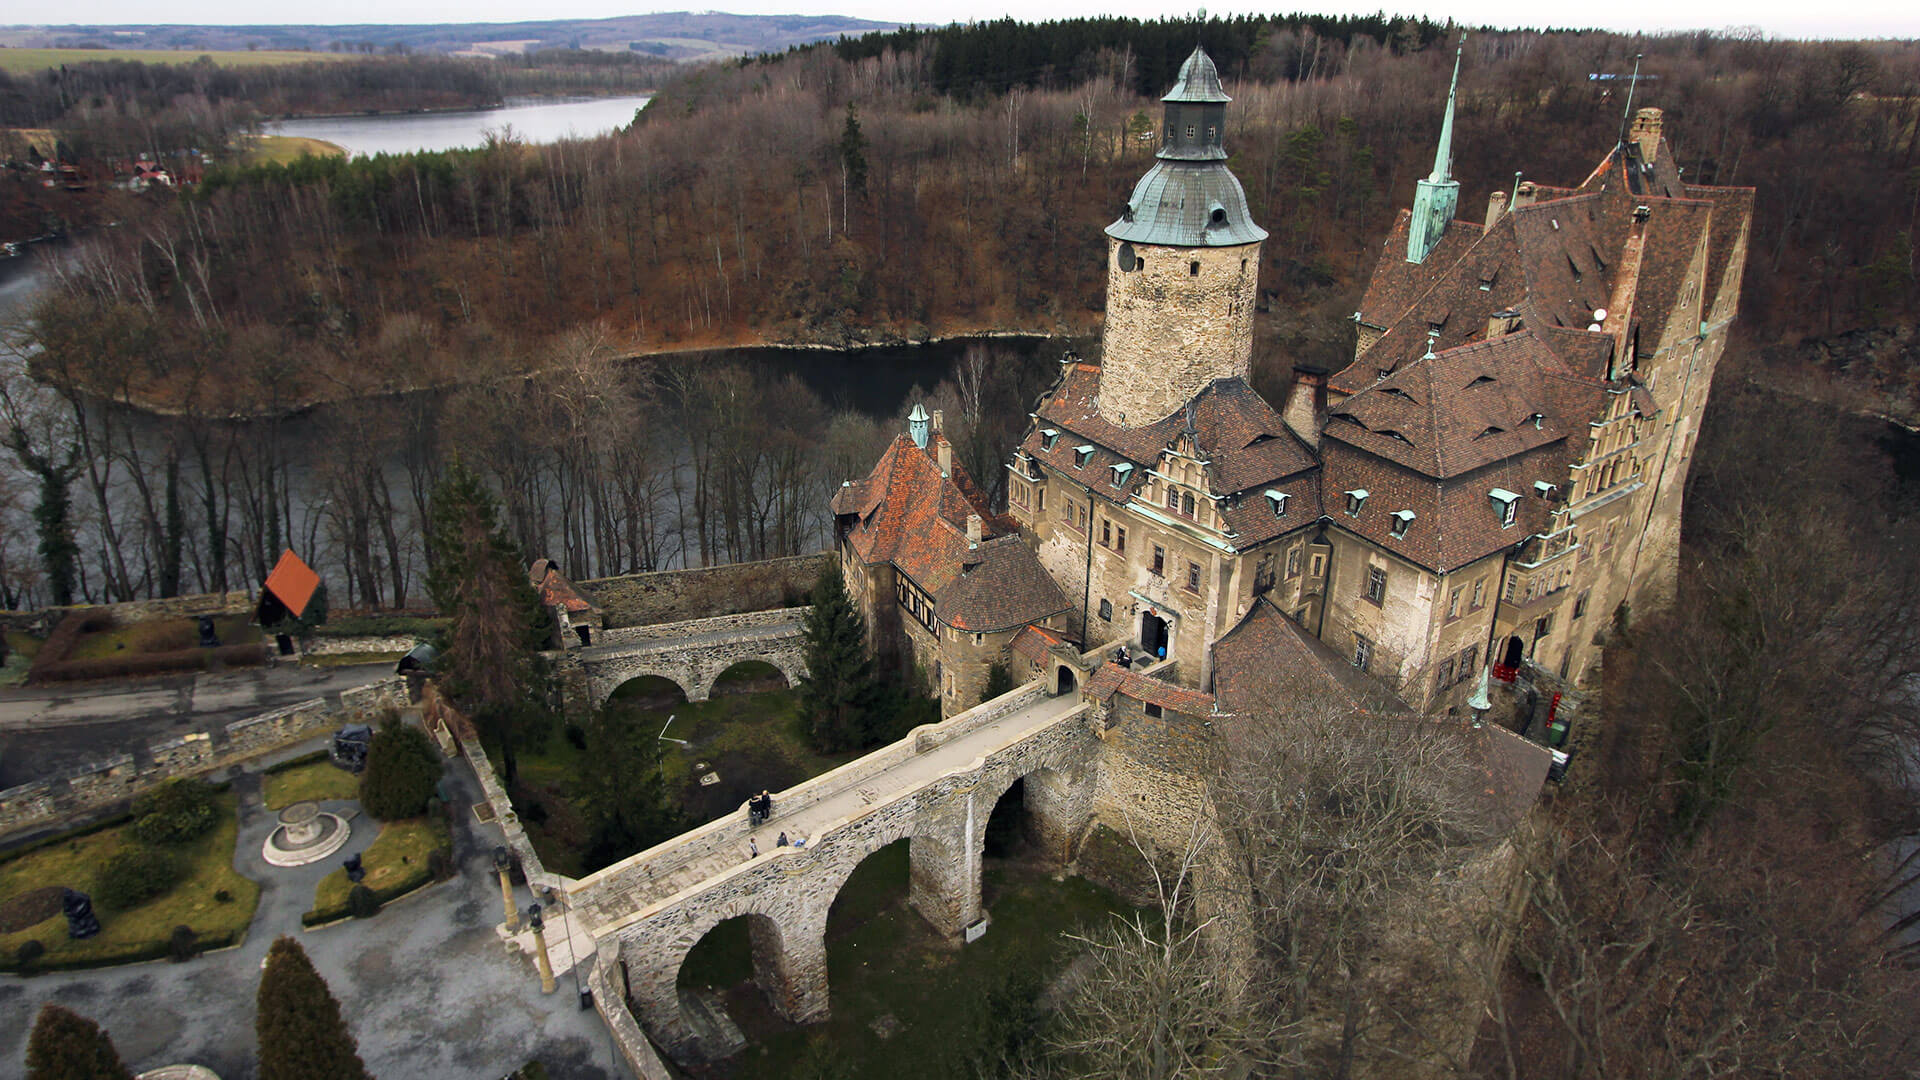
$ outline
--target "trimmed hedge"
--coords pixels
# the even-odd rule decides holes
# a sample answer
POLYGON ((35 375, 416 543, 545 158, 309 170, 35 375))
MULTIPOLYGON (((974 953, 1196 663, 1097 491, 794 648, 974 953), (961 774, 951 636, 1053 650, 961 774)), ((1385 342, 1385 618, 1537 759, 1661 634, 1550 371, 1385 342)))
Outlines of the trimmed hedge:
POLYGON ((301 916, 302 925, 309 928, 355 916, 351 898, 357 892, 363 891, 375 901, 376 909, 435 882, 435 878, 427 864, 428 860, 422 860, 417 869, 387 887, 376 889, 361 884, 355 886, 347 901, 321 909, 310 910, 301 916))
POLYGON ((338 617, 314 627, 311 632, 315 637, 379 637, 411 635, 423 638, 430 638, 446 630, 451 620, 442 617, 411 615, 358 615, 338 617))
POLYGON ((71 611, 59 622, 36 654, 29 668, 27 680, 30 685, 41 681, 46 671, 67 661, 82 634, 107 628, 112 624, 111 616, 104 612, 71 611))
MULTIPOLYGON (((30 682, 78 681, 139 675, 209 670, 216 659, 227 666, 251 666, 265 663, 270 649, 262 642, 102 658, 68 660, 41 666, 38 657, 29 677, 30 682)), ((41 657, 49 651, 43 648, 41 657)))
POLYGON ((287 771, 330 758, 329 751, 323 748, 283 761, 270 765, 260 771, 263 776, 287 771))
MULTIPOLYGON (((171 942, 166 939, 129 943, 118 949, 79 956, 58 957, 49 955, 34 959, 26 971, 21 970, 16 956, 0 956, 0 973, 38 973, 94 969, 171 958, 171 942)), ((197 951, 202 953, 236 945, 244 937, 242 932, 235 931, 220 934, 197 935, 195 945, 197 951)))

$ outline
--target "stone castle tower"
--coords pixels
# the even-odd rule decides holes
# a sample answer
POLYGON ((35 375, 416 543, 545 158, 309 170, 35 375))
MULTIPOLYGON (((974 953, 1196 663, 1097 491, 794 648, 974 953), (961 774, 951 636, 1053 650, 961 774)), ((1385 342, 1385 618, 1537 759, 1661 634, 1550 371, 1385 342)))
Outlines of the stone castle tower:
POLYGON ((1249 376, 1252 345, 1252 321, 1261 242, 1269 235, 1252 221, 1242 186, 1227 166, 1223 143, 1226 96, 1211 58, 1198 47, 1181 69, 1176 87, 1165 97, 1162 145, 1153 168, 1138 182, 1120 219, 1109 226, 1109 277, 1098 405, 1101 417, 1121 426, 1140 427, 1167 418, 1216 379, 1249 376))

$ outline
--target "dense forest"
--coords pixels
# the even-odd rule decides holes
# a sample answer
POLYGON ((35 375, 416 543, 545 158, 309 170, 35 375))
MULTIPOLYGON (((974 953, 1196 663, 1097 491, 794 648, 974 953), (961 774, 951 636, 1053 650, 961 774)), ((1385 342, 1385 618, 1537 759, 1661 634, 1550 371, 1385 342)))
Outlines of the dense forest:
MULTIPOLYGON (((781 410, 780 436, 729 444, 713 411, 753 418, 754 378, 690 360, 623 366, 621 357, 751 343, 847 344, 999 330, 1082 336, 1098 330, 1104 283, 1104 227, 1151 158, 1159 89, 1196 38, 1218 52, 1235 98, 1226 141, 1257 217, 1268 229, 1256 352, 1256 381, 1273 392, 1296 361, 1336 364, 1352 349, 1348 316, 1383 236, 1429 163, 1453 50, 1444 28, 1414 20, 1300 18, 1146 22, 1113 19, 903 31, 678 72, 627 132, 533 147, 503 136, 481 150, 215 169, 195 191, 117 197, 114 229, 93 232, 58 265, 58 285, 21 339, 72 414, 102 400, 178 414, 156 445, 132 446, 134 425, 73 416, 91 472, 71 579, 81 596, 103 599, 250 580, 289 538, 347 574, 351 604, 412 602, 420 560, 408 524, 446 453, 478 458, 502 492, 517 539, 582 574, 786 553, 819 542, 821 492, 860 469, 876 434, 821 403, 781 410), (355 452, 307 469, 312 447, 281 444, 279 420, 243 428, 231 416, 284 416, 317 401, 347 402, 324 416, 355 452), (460 386, 459 394, 382 395, 460 386)), ((1665 107, 1669 136, 1689 179, 1760 187, 1738 344, 1742 350, 1915 321, 1914 228, 1920 209, 1920 49, 1900 43, 1789 43, 1746 37, 1499 31, 1466 39, 1454 168, 1469 193, 1510 187, 1516 170, 1548 183, 1577 183, 1617 138, 1625 108, 1620 79, 1643 54, 1638 103, 1665 107)), ((977 424, 980 474, 997 475, 993 434, 1017 427, 1038 375, 1028 362, 991 356, 943 391, 963 424, 977 424)), ((19 516, 1 582, 16 603, 55 597, 32 550, 44 528, 19 516)), ((1883 398, 1912 400, 1911 370, 1875 372, 1883 398)))

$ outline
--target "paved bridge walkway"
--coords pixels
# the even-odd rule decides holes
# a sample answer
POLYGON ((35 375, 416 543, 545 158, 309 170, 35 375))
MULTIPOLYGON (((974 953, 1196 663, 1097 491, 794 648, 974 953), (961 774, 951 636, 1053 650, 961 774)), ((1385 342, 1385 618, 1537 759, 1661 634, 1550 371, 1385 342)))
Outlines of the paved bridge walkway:
POLYGON ((1098 743, 1087 722, 1089 707, 1075 694, 1051 697, 1038 681, 943 722, 918 728, 906 738, 774 796, 773 817, 753 830, 743 809, 571 884, 568 908, 582 930, 596 941, 602 957, 622 960, 635 1008, 651 1033, 678 1055, 699 1058, 707 1051, 683 1015, 675 985, 688 951, 714 926, 733 917, 749 916, 758 979, 777 1012, 796 1022, 818 1019, 827 1011, 825 932, 827 912, 844 881, 864 858, 890 843, 911 837, 911 904, 938 929, 956 939, 981 918, 980 877, 985 825, 1001 795, 1021 779, 1028 816, 1041 845, 1062 857, 1090 814, 1090 745, 1098 743), (776 847, 782 830, 803 846, 776 847))

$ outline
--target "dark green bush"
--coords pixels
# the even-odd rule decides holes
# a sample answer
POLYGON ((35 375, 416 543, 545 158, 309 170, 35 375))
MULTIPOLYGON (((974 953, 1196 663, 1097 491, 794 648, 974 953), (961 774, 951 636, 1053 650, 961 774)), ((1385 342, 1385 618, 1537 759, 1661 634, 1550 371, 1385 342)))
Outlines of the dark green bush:
POLYGON ((168 891, 181 879, 186 867, 181 860, 162 850, 147 848, 126 852, 102 870, 96 897, 102 906, 117 910, 127 910, 168 891))
POLYGON ((228 903, 232 901, 232 895, 227 889, 219 889, 214 893, 214 898, 217 903, 228 903))
POLYGON ((436 848, 429 853, 427 864, 428 872, 434 881, 443 881, 453 876, 454 870, 450 855, 445 849, 436 848))
POLYGON ((368 918, 378 914, 381 908, 381 902, 373 890, 364 884, 355 884, 348 894, 348 911, 354 918, 368 918))
POLYGON ((129 829, 132 835, 143 842, 153 844, 178 844, 197 838, 215 825, 220 815, 214 787, 202 781, 181 779, 169 781, 139 796, 134 803, 135 820, 129 829))
POLYGON ((177 925, 169 932, 168 947, 169 957, 177 963, 192 959, 199 951, 196 931, 185 925, 177 925))
POLYGON ((21 943, 16 952, 16 960, 20 970, 28 970, 46 951, 44 944, 38 940, 30 939, 21 943))
POLYGON ((434 794, 443 769, 441 756, 423 731, 389 720, 377 731, 368 752, 367 766, 360 783, 360 800, 363 807, 372 817, 386 822, 421 815, 434 794))

